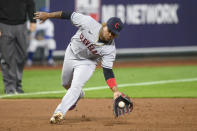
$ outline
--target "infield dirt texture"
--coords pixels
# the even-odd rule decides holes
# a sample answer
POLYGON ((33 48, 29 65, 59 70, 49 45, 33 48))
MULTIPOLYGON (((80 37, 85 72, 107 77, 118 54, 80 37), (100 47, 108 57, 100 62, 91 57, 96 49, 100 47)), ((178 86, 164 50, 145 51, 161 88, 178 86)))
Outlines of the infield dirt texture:
MULTIPOLYGON (((132 113, 128 115, 115 119, 112 112, 113 106, 112 108, 113 99, 82 99, 78 104, 76 109, 67 113, 65 120, 61 123, 57 125, 53 125, 48 122, 54 110, 61 99, 0 99, 0 131, 110 131, 175 131, 197 131, 197 98, 155 98, 148 98, 144 99, 140 98, 134 98, 134 109, 132 113)), ((181 61, 183 60, 173 61, 155 63, 155 65, 161 66, 162 65, 188 64, 197 65, 197 60, 192 61, 190 60, 181 61)), ((141 66, 144 65, 154 65, 150 62, 143 63, 139 62, 141 66)), ((136 61, 133 65, 128 63, 123 66, 137 66, 136 61)))

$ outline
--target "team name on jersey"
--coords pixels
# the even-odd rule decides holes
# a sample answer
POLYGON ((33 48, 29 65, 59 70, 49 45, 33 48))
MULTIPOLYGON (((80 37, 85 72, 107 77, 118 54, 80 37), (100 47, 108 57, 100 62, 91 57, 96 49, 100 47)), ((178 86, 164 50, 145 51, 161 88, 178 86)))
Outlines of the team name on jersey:
POLYGON ((85 38, 83 34, 81 33, 80 37, 81 41, 88 49, 92 54, 98 55, 97 50, 95 50, 95 46, 86 38, 85 38))

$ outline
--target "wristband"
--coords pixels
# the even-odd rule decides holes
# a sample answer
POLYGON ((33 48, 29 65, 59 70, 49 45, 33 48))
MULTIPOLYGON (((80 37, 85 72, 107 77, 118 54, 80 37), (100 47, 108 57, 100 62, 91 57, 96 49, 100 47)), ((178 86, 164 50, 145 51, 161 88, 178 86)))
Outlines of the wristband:
POLYGON ((64 19, 71 19, 72 12, 62 12, 61 14, 61 18, 64 19))
POLYGON ((106 81, 108 85, 111 89, 115 86, 117 86, 115 78, 111 78, 106 81))

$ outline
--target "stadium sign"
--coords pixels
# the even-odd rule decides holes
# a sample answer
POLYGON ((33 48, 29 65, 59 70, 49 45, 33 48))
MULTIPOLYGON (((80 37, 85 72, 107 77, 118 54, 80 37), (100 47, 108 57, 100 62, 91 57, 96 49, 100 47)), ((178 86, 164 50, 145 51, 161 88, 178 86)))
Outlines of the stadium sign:
POLYGON ((143 24, 176 24, 179 22, 178 15, 177 13, 179 8, 179 4, 170 4, 166 3, 160 4, 161 3, 157 4, 132 4, 125 5, 121 4, 113 5, 102 5, 102 21, 105 22, 109 18, 112 16, 116 16, 121 18, 125 23, 129 25, 132 24, 136 25, 143 24))

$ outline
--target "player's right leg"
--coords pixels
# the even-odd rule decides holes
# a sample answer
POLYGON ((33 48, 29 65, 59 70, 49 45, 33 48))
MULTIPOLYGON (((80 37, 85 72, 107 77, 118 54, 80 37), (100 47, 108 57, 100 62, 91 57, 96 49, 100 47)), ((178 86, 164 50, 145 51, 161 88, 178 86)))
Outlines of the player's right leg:
POLYGON ((66 94, 63 98, 61 102, 56 109, 53 116, 54 118, 55 114, 56 114, 60 112, 65 116, 66 112, 76 103, 80 96, 82 89, 82 88, 84 85, 89 79, 92 75, 95 69, 96 65, 78 65, 74 67, 73 77, 72 81, 71 86, 68 90, 66 94))
MULTIPOLYGON (((74 66, 73 66, 74 64, 72 60, 64 60, 62 71, 62 76, 61 74, 62 81, 62 85, 65 89, 69 89, 70 87, 73 76, 74 66)), ((63 115, 61 111, 59 111, 61 104, 61 102, 57 107, 54 113, 50 119, 50 123, 53 124, 59 123, 62 119, 63 121, 63 115)))
POLYGON ((28 56, 26 65, 28 66, 32 66, 33 61, 33 57, 36 50, 39 46, 40 45, 40 41, 37 40, 33 38, 33 39, 30 40, 30 44, 28 48, 28 56))
POLYGON ((63 114, 60 112, 58 112, 54 114, 50 119, 50 123, 52 124, 56 124, 62 121, 63 119, 63 114))
MULTIPOLYGON (((77 62, 77 65, 75 65, 73 76, 73 77, 70 89, 68 89, 67 95, 71 95, 70 96, 68 99, 66 95, 65 94, 65 99, 63 98, 62 102, 64 103, 61 105, 66 105, 64 106, 69 107, 68 110, 70 110, 74 109, 78 101, 83 97, 84 97, 84 91, 83 93, 82 88, 84 85, 89 79, 92 75, 95 69, 96 65, 86 64, 82 64, 79 62, 77 62), (71 100, 70 101, 70 102, 67 101, 71 100)), ((66 110, 65 109, 63 113, 64 115, 66 114, 66 110)))

